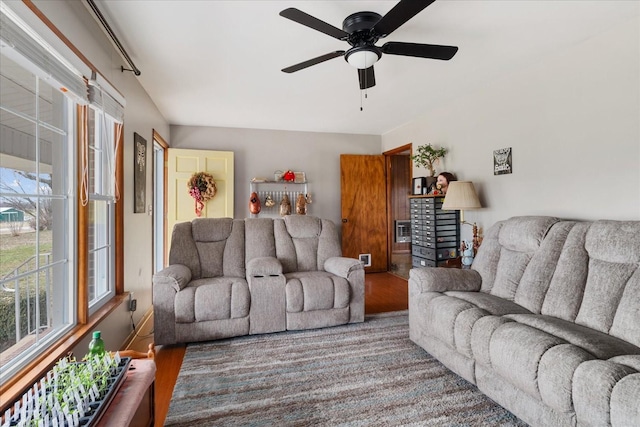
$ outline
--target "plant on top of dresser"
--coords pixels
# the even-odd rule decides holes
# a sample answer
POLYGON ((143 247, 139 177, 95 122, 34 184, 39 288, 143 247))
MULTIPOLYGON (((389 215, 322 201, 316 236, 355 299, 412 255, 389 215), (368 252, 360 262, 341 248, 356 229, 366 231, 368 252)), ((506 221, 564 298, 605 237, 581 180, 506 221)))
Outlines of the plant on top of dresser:
POLYGON ((429 177, 435 177, 435 171, 434 164, 436 164, 440 158, 442 158, 447 154, 448 150, 443 147, 436 149, 430 144, 426 144, 418 147, 415 154, 410 157, 414 162, 417 167, 421 167, 425 168, 429 170, 429 177))

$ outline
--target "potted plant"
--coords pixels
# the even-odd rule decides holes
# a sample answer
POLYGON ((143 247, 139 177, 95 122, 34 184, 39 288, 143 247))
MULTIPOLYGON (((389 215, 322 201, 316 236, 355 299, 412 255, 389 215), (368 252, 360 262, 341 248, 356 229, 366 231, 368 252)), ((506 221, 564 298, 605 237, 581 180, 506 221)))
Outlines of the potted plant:
POLYGON ((429 173, 429 177, 435 177, 435 171, 434 164, 436 164, 440 158, 442 158, 447 154, 448 150, 442 147, 436 150, 431 144, 426 144, 418 147, 414 155, 411 156, 411 158, 415 163, 416 167, 422 167, 428 169, 429 173))
POLYGON ((94 356, 77 363, 74 359, 63 358, 42 378, 31 387, 0 419, 0 425, 5 426, 21 425, 28 426, 57 426, 61 427, 92 426, 98 422, 125 378, 131 357, 121 358, 117 352, 114 357, 107 353, 103 356, 94 356))

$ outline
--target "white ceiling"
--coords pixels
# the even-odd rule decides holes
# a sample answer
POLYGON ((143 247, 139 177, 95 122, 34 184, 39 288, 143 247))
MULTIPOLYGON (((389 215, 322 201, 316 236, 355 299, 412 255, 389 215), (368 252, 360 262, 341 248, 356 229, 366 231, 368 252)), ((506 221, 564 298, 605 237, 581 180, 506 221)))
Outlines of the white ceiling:
POLYGON ((370 89, 360 112, 361 97, 356 70, 341 57, 291 74, 280 72, 283 68, 335 50, 347 50, 348 44, 279 16, 281 10, 293 6, 341 29, 343 18, 354 12, 369 10, 383 15, 395 5, 395 1, 197 1, 177 0, 147 1, 96 0, 98 5, 142 74, 137 78, 170 124, 368 134, 381 135, 452 99, 477 90, 550 55, 558 55, 571 47, 628 19, 638 19, 640 2, 634 1, 533 1, 440 0, 435 2, 379 43, 394 41, 452 45, 460 47, 457 55, 450 62, 385 54, 375 66, 377 85, 370 89))

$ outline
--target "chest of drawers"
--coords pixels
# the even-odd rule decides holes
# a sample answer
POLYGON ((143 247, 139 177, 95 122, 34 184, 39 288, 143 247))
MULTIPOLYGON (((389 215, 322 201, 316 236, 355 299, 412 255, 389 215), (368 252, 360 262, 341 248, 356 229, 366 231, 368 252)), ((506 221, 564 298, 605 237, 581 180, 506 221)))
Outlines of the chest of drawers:
POLYGON ((410 198, 412 258, 412 267, 434 267, 443 265, 449 259, 457 258, 459 256, 460 226, 459 211, 455 210, 448 211, 442 210, 443 196, 419 196, 410 198))

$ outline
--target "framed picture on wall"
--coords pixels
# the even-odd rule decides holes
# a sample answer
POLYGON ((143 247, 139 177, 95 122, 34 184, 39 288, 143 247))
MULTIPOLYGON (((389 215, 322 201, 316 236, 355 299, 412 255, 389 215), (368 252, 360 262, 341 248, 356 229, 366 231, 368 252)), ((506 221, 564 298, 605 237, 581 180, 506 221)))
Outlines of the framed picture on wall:
POLYGON ((137 133, 134 133, 134 213, 144 213, 146 210, 146 174, 147 152, 147 141, 137 133))
POLYGON ((494 175, 512 174, 512 151, 511 147, 507 148, 499 149, 493 151, 494 163, 494 175))

